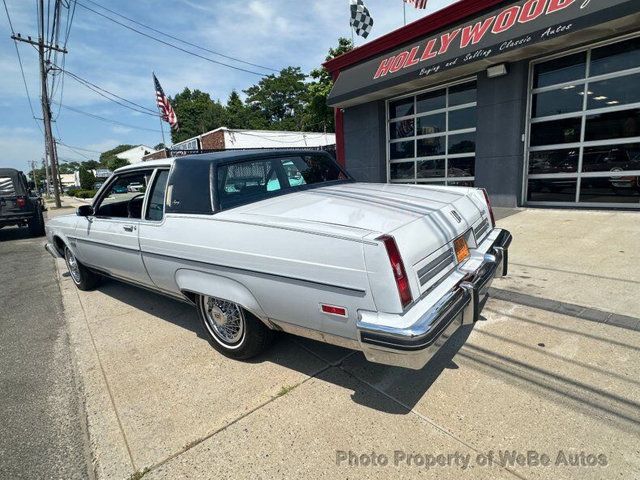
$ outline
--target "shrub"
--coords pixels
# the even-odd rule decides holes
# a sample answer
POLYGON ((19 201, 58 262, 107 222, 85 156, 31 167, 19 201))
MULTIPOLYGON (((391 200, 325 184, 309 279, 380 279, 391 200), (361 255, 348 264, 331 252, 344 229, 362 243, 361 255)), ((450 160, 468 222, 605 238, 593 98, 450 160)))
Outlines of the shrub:
POLYGON ((96 181, 96 178, 92 172, 87 169, 82 165, 79 170, 79 176, 81 188, 84 190, 87 190, 92 188, 96 181))
POLYGON ((74 195, 76 198, 80 198, 84 199, 93 198, 97 192, 96 190, 76 190, 74 195))

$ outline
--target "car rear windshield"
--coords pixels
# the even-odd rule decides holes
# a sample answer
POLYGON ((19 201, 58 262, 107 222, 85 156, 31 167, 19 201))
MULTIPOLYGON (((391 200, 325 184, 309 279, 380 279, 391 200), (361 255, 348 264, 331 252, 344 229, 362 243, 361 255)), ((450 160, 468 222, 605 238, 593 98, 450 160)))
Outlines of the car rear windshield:
POLYGON ((0 197, 7 196, 15 196, 16 194, 13 181, 13 177, 4 176, 0 176, 0 197))
POLYGON ((265 158, 237 162, 219 166, 217 170, 217 200, 221 210, 257 201, 292 191, 350 179, 331 158, 325 155, 306 154, 302 155, 265 158))

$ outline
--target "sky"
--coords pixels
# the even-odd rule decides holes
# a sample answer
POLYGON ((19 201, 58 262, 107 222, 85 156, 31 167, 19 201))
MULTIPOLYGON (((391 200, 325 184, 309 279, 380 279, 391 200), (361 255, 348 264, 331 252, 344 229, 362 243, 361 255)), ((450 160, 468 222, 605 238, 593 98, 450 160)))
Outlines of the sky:
MULTIPOLYGON (((339 36, 350 37, 348 0, 138 0, 134 2, 126 0, 99 1, 111 10, 190 42, 238 59, 279 70, 287 66, 300 66, 305 73, 317 68, 339 36)), ((155 109, 155 94, 151 74, 155 72, 167 95, 172 96, 186 88, 199 89, 224 102, 234 89, 239 92, 258 82, 261 76, 232 69, 200 59, 156 42, 113 23, 78 5, 67 47, 66 70, 110 91, 150 109, 155 109)), ((58 147, 60 161, 79 161, 98 158, 99 153, 121 144, 144 144, 152 147, 163 140, 158 119, 122 107, 103 98, 67 76, 62 87, 56 89, 54 100, 68 107, 124 123, 134 128, 111 124, 53 105, 54 133, 57 139, 75 148, 58 147)), ((33 120, 6 14, 0 9, 0 151, 2 155, 0 166, 27 170, 31 160, 41 162, 44 149, 41 121, 33 120)), ((364 0, 375 22, 371 35, 365 40, 356 36, 356 47, 403 26, 403 0, 364 0)), ((6 0, 14 30, 24 37, 37 35, 36 3, 23 0, 6 0)), ((35 116, 41 118, 39 78, 36 49, 26 44, 18 44, 35 116)), ((429 0, 427 10, 416 10, 407 4, 407 24, 451 4, 455 0, 429 0)), ((249 70, 256 68, 200 51, 202 55, 249 70)), ((101 11, 86 0, 78 2, 101 11)), ((170 137, 165 123, 165 137, 170 137)))

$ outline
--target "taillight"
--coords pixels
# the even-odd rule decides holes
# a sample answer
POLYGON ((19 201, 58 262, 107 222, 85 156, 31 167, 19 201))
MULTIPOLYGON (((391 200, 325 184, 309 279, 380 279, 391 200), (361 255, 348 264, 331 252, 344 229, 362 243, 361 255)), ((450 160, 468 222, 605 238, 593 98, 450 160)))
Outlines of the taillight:
POLYGON ((489 212, 492 225, 492 227, 495 227, 496 223, 489 196, 486 190, 486 189, 483 188, 481 189, 484 195, 485 200, 487 204, 489 212))
POLYGON ((402 259, 395 240, 392 236, 386 235, 377 238, 384 243, 391 265, 401 302, 403 308, 412 302, 412 297, 409 282, 402 259))
POLYGON ((26 205, 26 199, 23 197, 17 197, 16 200, 16 204, 18 208, 24 208, 26 205))

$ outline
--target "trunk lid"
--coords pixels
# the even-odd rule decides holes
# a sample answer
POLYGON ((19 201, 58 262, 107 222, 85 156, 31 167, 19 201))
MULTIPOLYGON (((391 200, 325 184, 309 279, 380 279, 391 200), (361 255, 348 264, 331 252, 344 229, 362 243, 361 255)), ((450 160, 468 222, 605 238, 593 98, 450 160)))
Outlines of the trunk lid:
POLYGON ((359 238, 374 239, 383 234, 393 235, 396 239, 406 265, 412 265, 467 231, 480 219, 483 213, 476 195, 470 195, 476 189, 444 187, 426 187, 414 185, 350 183, 307 190, 276 197, 221 212, 219 218, 278 226, 285 226, 331 234, 338 231, 359 238))

